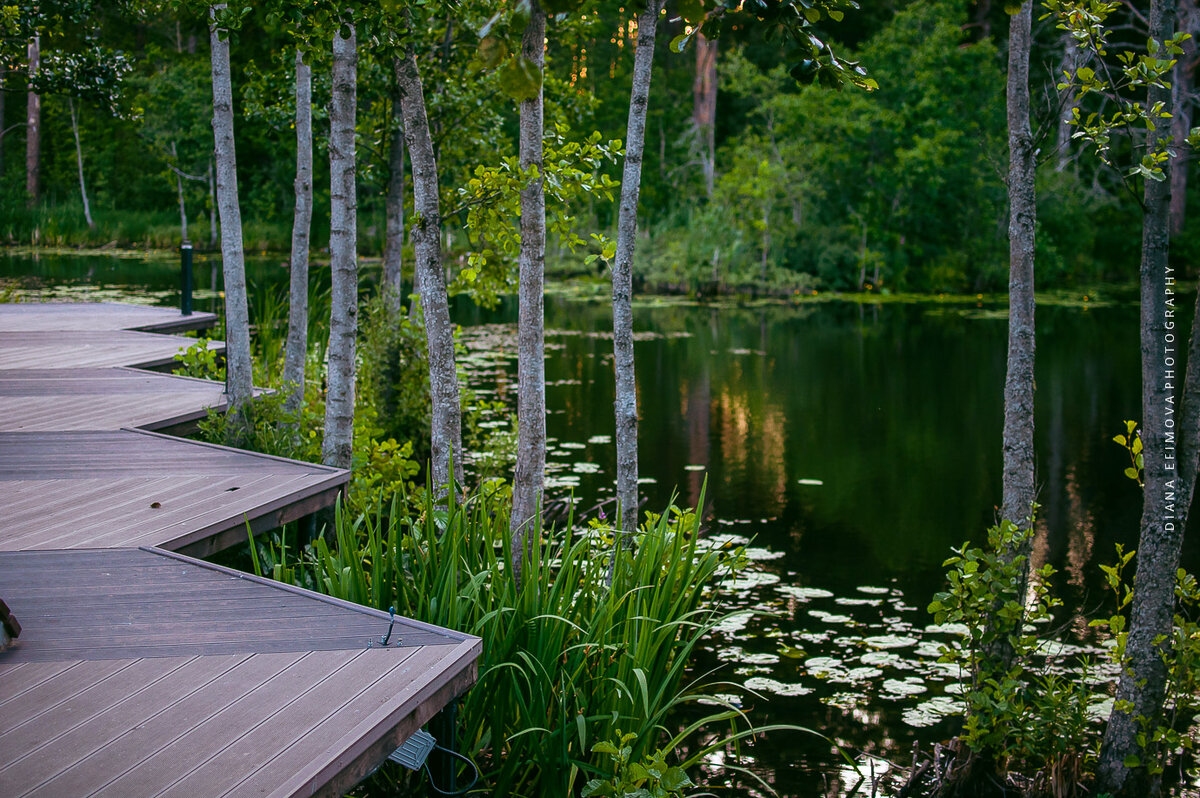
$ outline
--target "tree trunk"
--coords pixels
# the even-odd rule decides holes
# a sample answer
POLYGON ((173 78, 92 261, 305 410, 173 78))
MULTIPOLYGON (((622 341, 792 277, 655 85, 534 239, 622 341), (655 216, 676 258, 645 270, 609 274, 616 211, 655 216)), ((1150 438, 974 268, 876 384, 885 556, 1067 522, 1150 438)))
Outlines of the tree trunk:
POLYGON ((171 141, 171 151, 172 157, 175 161, 175 174, 177 185, 177 191, 181 225, 181 241, 187 243, 189 239, 188 234, 188 222, 186 210, 183 181, 183 176, 178 167, 178 159, 176 141, 171 141))
POLYGON ((292 414, 298 413, 303 404, 305 389, 305 375, 307 354, 309 255, 313 186, 311 68, 303 62, 302 53, 298 50, 296 54, 295 73, 296 87, 295 91, 296 111, 295 122, 297 141, 296 175, 294 185, 295 202, 290 265, 289 314, 283 377, 288 394, 285 403, 285 409, 292 414))
POLYGON ((213 159, 210 158, 208 166, 209 196, 209 219, 210 223, 209 250, 215 250, 217 246, 219 235, 219 219, 217 199, 217 192, 213 164, 213 159))
MULTIPOLYGON (((226 349, 226 390, 235 431, 245 424, 244 405, 252 396, 252 371, 246 282, 235 151, 229 43, 214 25, 210 25, 211 65, 213 92, 213 117, 216 199, 221 225, 221 244, 225 300, 226 349)), ((210 17, 224 7, 223 3, 210 6, 210 17)))
POLYGON ((357 66, 356 36, 352 28, 348 39, 335 32, 333 43, 332 96, 330 123, 331 224, 330 245, 332 286, 325 424, 322 460, 327 465, 349 468, 352 460, 355 389, 355 345, 358 303, 356 233, 357 224, 355 131, 357 66))
POLYGON ((718 41, 708 39, 702 34, 696 34, 696 72, 693 87, 693 123, 697 132, 707 197, 712 200, 715 188, 715 124, 717 89, 717 73, 716 68, 718 41))
POLYGON ((68 96, 68 104, 76 150, 79 182, 84 215, 89 229, 94 229, 95 225, 90 212, 90 206, 86 189, 82 159, 82 152, 77 113, 73 97, 68 96))
MULTIPOLYGON (((514 578, 520 583, 525 542, 531 524, 536 527, 544 486, 546 447, 545 435, 544 298, 544 266, 546 233, 543 165, 543 94, 540 86, 535 98, 520 103, 519 165, 523 170, 536 169, 538 176, 520 192, 520 221, 518 341, 517 455, 513 487, 513 500, 510 521, 514 578)), ((540 76, 544 66, 546 12, 534 1, 522 41, 522 56, 535 65, 540 76)))
POLYGON ((646 9, 638 18, 638 40, 635 50, 618 221, 617 246, 612 273, 614 348, 617 486, 617 514, 626 545, 630 544, 638 522, 638 410, 636 389, 632 309, 632 269, 637 237, 637 215, 647 116, 658 19, 664 0, 647 0, 646 9))
POLYGON ((453 329, 449 316, 445 277, 441 251, 441 224, 437 167, 423 94, 423 89, 414 51, 410 45, 403 59, 396 59, 395 69, 401 104, 405 136, 413 179, 414 201, 417 223, 411 235, 414 244, 416 283, 419 290, 426 332, 432 404, 431 435, 434 490, 442 497, 451 488, 451 463, 455 481, 462 482, 461 410, 454 351, 453 329))
MULTIPOLYGON (((1010 266, 1007 371, 1004 395, 1003 468, 1001 518, 1015 524, 1022 531, 1032 530, 1035 489, 1034 406, 1035 323, 1034 268, 1036 206, 1034 146, 1030 126, 1029 64, 1031 45, 1032 1, 1024 0, 1018 13, 1010 17, 1007 98, 1009 145, 1008 181, 1010 266)), ((1008 636, 1020 633, 1021 621, 1016 621, 1016 628, 996 629, 1000 636, 989 653, 994 674, 1008 671, 1014 652, 1008 636)), ((1008 555, 1026 558, 1017 587, 1017 600, 1022 602, 1027 582, 1031 539, 1008 555)))
MULTIPOLYGON (((1141 270, 1142 438, 1144 462, 1144 492, 1135 580, 1128 627, 1126 662, 1117 689, 1117 703, 1109 717, 1098 764, 1098 787, 1118 797, 1153 796, 1161 793, 1161 778, 1150 775, 1146 766, 1130 767, 1125 764, 1131 756, 1147 763, 1159 755, 1158 745, 1143 750, 1136 740, 1141 716, 1155 726, 1160 721, 1165 695, 1167 673, 1157 641, 1169 637, 1173 622, 1175 576, 1180 557, 1187 511, 1178 496, 1182 474, 1176 470, 1175 365, 1180 352, 1175 340, 1174 270, 1168 264, 1170 175, 1166 181, 1145 181, 1141 270)), ((1149 36, 1161 43, 1172 36, 1175 18, 1174 0, 1151 0, 1149 36)), ((1170 89, 1149 88, 1146 108, 1162 101, 1165 114, 1171 114, 1172 100, 1170 89)), ((1169 119, 1156 119, 1153 138, 1169 137, 1169 119)), ((1190 497, 1191 483, 1184 492, 1190 497)))
MULTIPOLYGON (((29 207, 34 207, 40 199, 40 142, 41 96, 30 89, 27 93, 26 135, 26 185, 27 203, 29 207)), ((28 75, 31 80, 38 73, 40 62, 40 38, 36 33, 28 46, 28 75)))
POLYGON ((386 226, 381 289, 389 312, 396 316, 401 312, 403 301, 403 278, 404 204, 405 177, 404 162, 404 129, 400 111, 399 96, 394 99, 393 118, 393 128, 389 150, 389 168, 390 172, 386 205, 386 226))
POLYGON ((1174 96, 1175 114, 1172 120, 1172 137, 1174 149, 1181 157, 1171 172, 1170 224, 1172 238, 1176 238, 1183 234, 1186 217, 1187 191, 1191 156, 1186 140, 1192 124, 1195 86, 1193 77, 1200 66, 1200 46, 1195 39, 1200 33, 1200 5, 1194 0, 1179 0, 1179 30, 1193 33, 1180 45, 1184 52, 1178 59, 1172 78, 1174 96))

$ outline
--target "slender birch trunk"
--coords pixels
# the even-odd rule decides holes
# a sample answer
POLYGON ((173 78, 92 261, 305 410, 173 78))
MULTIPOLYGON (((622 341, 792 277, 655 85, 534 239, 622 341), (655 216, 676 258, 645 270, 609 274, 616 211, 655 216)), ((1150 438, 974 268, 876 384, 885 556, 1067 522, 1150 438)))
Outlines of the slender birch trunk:
POLYGON ((305 390, 308 326, 308 295, 310 234, 312 213, 313 179, 311 68, 304 63, 302 54, 298 49, 295 64, 295 95, 296 107, 295 122, 297 143, 296 175, 294 184, 295 204, 291 247, 288 330, 285 351, 283 378, 288 392, 284 408, 291 414, 298 413, 303 404, 305 390))
POLYGON ((403 305, 403 285, 402 278, 405 204, 404 199, 405 181, 404 158, 404 129, 400 109, 400 102, 398 96, 394 98, 393 117, 393 128, 389 150, 389 163, 390 171, 386 207, 385 243, 381 289, 389 312, 398 317, 403 305))
POLYGON ((178 167, 178 159, 176 141, 171 141, 171 153, 175 163, 175 174, 177 186, 177 193, 181 224, 181 240, 185 243, 189 241, 188 232, 188 223, 185 200, 183 178, 181 171, 178 167))
MULTIPOLYGON (((27 93, 26 131, 26 190, 28 207, 33 207, 40 199, 40 146, 41 96, 30 89, 27 93)), ((31 80, 38 74, 40 63, 40 38, 36 33, 28 46, 28 75, 31 80)))
MULTIPOLYGON (((1189 499, 1195 474, 1180 474, 1176 469, 1174 430, 1174 386, 1177 382, 1174 366, 1180 353, 1167 336, 1175 334, 1174 271, 1168 263, 1170 181, 1145 180, 1141 272, 1142 429, 1144 495, 1133 597, 1130 609, 1126 653, 1127 662, 1117 687, 1116 700, 1103 739, 1098 766, 1098 788, 1120 798, 1147 798, 1161 794, 1161 777, 1150 774, 1145 764, 1132 768, 1125 763, 1132 757, 1147 763, 1159 754, 1157 744, 1143 749, 1138 743, 1139 716, 1157 724, 1164 705, 1167 674, 1158 641, 1169 637, 1173 622, 1175 576, 1180 557, 1187 510, 1181 498, 1189 499)), ((1151 0, 1149 36, 1161 43, 1172 36, 1175 19, 1175 0, 1151 0)), ((1172 112, 1172 91, 1153 87, 1148 90, 1147 108, 1161 101, 1166 116, 1172 112)), ((1170 136, 1170 120, 1155 119, 1154 139, 1170 136)), ((1189 440, 1196 430, 1181 430, 1189 440)))
MULTIPOLYGON (((1029 64, 1031 48, 1032 0, 1024 0, 1018 13, 1010 17, 1007 99, 1009 154, 1008 180, 1010 267, 1007 372, 1004 395, 1003 468, 1001 518, 1013 523, 1022 531, 1032 530, 1035 493, 1034 404, 1035 325, 1034 266, 1036 206, 1034 146, 1030 126, 1029 64)), ((1006 673, 1014 655, 1009 636, 1020 632, 1020 621, 1014 629, 996 628, 999 636, 989 653, 994 672, 1006 673)), ((1017 587, 1018 597, 1023 596, 1028 577, 1031 539, 1009 554, 1011 558, 1024 557, 1024 567, 1017 587)))
MULTIPOLYGON (((511 519, 513 574, 518 583, 521 578, 524 550, 529 529, 539 514, 544 486, 546 447, 545 414, 544 311, 545 205, 543 167, 543 93, 540 84, 536 96, 520 103, 519 164, 523 170, 536 170, 537 176, 520 192, 520 227, 518 323, 518 388, 517 411, 518 435, 511 519)), ((535 65, 540 77, 544 67, 546 13, 535 0, 522 39, 522 56, 535 65)))
MULTIPOLYGON (((1069 81, 1069 85, 1061 99, 1057 123, 1056 138, 1055 169, 1059 172, 1064 171, 1071 162, 1072 154, 1072 138, 1075 128, 1071 123, 1072 118, 1071 109, 1075 106, 1077 92, 1073 81, 1069 81)), ((1086 55, 1072 36, 1065 31, 1060 39, 1063 51, 1062 72, 1066 72, 1073 76, 1078 68, 1083 65, 1086 55)))
POLYGON ((454 352, 453 329, 449 315, 445 276, 441 250, 441 223, 437 167, 423 94, 423 88, 413 49, 409 47, 404 57, 394 61, 406 141, 413 179, 414 201, 417 223, 411 234, 414 245, 416 286, 419 291, 427 342, 432 407, 431 432, 433 482, 439 497, 451 489, 451 463, 454 481, 462 482, 461 409, 454 352))
MULTIPOLYGON (((213 92, 213 117, 216 201, 221 223, 221 244, 225 298, 226 362, 227 366, 226 389, 235 430, 245 423, 243 406, 252 397, 252 374, 247 293, 244 265, 244 253, 236 168, 229 42, 215 25, 210 25, 211 65, 213 92)), ((210 6, 210 18, 226 5, 222 3, 210 6)))
POLYGON ((358 304, 356 234, 357 223, 355 138, 357 63, 356 36, 352 28, 348 39, 335 32, 333 43, 333 92, 330 116, 331 227, 330 242, 332 288, 325 423, 322 460, 326 464, 348 469, 352 461, 355 388, 355 345, 358 304))
POLYGON ((68 105, 76 151, 79 183, 85 220, 90 230, 94 229, 95 225, 90 210, 90 206, 86 188, 83 166, 83 159, 77 113, 73 97, 68 96, 68 105))
POLYGON ((632 269, 637 237, 637 211, 644 150, 646 120, 651 82, 657 25, 664 0, 647 0, 646 8, 638 17, 638 38, 635 50, 618 221, 617 245, 612 274, 612 292, 614 332, 613 341, 614 352, 617 486, 617 511, 626 545, 630 543, 638 521, 638 418, 633 337, 632 298, 632 269))

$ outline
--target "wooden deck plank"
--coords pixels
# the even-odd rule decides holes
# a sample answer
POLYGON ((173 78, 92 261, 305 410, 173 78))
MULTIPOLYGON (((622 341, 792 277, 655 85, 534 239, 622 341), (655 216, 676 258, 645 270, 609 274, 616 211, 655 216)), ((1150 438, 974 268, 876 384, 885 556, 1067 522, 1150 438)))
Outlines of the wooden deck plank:
POLYGON ((286 751, 306 736, 309 730, 321 727, 344 707, 386 680, 390 684, 389 675, 402 666, 427 670, 443 657, 438 649, 407 649, 401 657, 390 651, 364 652, 338 671, 303 694, 298 695, 205 761, 174 783, 162 794, 161 798, 187 798, 199 791, 212 796, 222 795, 246 780, 246 774, 270 772, 276 783, 291 773, 280 769, 277 756, 264 768, 261 763, 263 751, 286 751))
MULTIPOLYGON (((158 658, 153 661, 162 669, 163 675, 135 686, 123 694, 114 691, 112 705, 90 716, 83 715, 73 718, 75 725, 60 734, 49 736, 23 753, 15 738, 0 737, 0 750, 7 752, 6 764, 0 767, 0 790, 4 789, 4 781, 27 787, 49 780, 132 729, 172 707, 237 665, 249 659, 249 655, 182 659, 158 658)), ((16 794, 15 789, 4 794, 16 794)))
MULTIPOLYGON (((113 736, 107 740, 95 739, 99 746, 58 770, 36 768, 33 774, 21 774, 26 780, 7 782, 8 769, 0 766, 0 794, 55 797, 73 795, 89 795, 128 772, 146 759, 146 755, 179 736, 192 724, 213 716, 232 704, 236 704, 258 687, 272 680, 305 655, 290 653, 250 656, 201 686, 163 707, 149 718, 135 725, 115 724, 113 736)), ((154 794, 130 792, 126 795, 154 794)))
POLYGON ((210 410, 223 411, 227 404, 223 383, 126 368, 86 368, 82 369, 16 369, 0 371, 0 431, 117 430, 126 427, 161 429, 177 427, 205 417, 210 410))
POLYGON ((57 704, 69 699, 135 663, 133 659, 109 659, 98 667, 76 668, 65 671, 22 693, 4 705, 3 716, 0 720, 0 731, 8 730, 25 721, 53 708, 57 704))
POLYGON ((177 332, 211 328, 218 319, 213 313, 197 312, 185 317, 179 309, 121 303, 22 302, 5 304, 0 309, 0 331, 124 330, 130 329, 165 332, 177 332))
POLYGON ((190 714, 190 723, 159 729, 159 734, 143 747, 141 759, 93 793, 94 798, 126 798, 131 795, 155 795, 181 774, 206 761, 213 750, 221 748, 228 739, 253 726, 265 714, 297 694, 302 694, 349 663, 359 652, 335 651, 319 651, 300 655, 275 677, 261 681, 241 696, 246 700, 227 701, 213 712, 190 714))
MULTIPOLYGON (((50 333, 26 332, 0 332, 0 369, 92 368, 96 367, 129 366, 144 368, 156 368, 173 364, 175 355, 194 344, 195 339, 152 333, 117 330, 119 331, 66 331, 50 333)), ((209 349, 224 352, 224 343, 210 340, 209 349)))
POLYGON ((244 540, 247 519, 256 532, 279 525, 296 506, 295 517, 311 510, 305 502, 328 503, 350 477, 347 471, 134 430, 102 431, 0 432, 0 506, 7 508, 7 522, 0 530, 0 550, 162 545, 177 548, 200 545, 221 546, 244 540))

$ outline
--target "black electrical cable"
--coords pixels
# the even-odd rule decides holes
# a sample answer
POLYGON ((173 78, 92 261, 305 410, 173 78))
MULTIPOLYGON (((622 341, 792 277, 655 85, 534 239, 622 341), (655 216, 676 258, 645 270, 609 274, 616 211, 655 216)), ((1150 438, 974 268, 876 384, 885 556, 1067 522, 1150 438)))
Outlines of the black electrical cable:
POLYGON ((433 747, 438 750, 457 758, 467 763, 471 768, 475 775, 471 783, 465 787, 455 791, 446 791, 437 786, 435 782, 427 761, 423 765, 428 775, 430 787, 439 794, 450 796, 459 796, 466 795, 469 791, 473 789, 480 779, 480 773, 475 763, 470 758, 435 743, 433 747))

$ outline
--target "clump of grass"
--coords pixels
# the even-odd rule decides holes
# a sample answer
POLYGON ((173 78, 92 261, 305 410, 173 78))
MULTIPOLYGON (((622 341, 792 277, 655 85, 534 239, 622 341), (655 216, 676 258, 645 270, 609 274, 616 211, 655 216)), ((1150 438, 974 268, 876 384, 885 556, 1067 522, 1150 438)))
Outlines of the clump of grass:
POLYGON ((723 618, 711 588, 745 562, 736 552, 718 551, 700 544, 696 515, 672 506, 664 515, 649 515, 631 548, 619 548, 608 585, 613 529, 600 521, 578 534, 552 535, 539 528, 531 533, 522 583, 516 584, 509 569, 508 517, 502 481, 493 481, 463 501, 439 510, 428 492, 414 513, 403 500, 394 501, 390 512, 379 511, 352 519, 339 510, 330 538, 320 537, 296 566, 279 568, 274 552, 266 552, 266 570, 336 597, 381 608, 395 607, 401 615, 480 636, 483 640, 478 683, 462 700, 459 713, 461 752, 479 761, 489 795, 571 795, 590 778, 610 776, 611 764, 592 747, 623 736, 631 740, 630 762, 671 754, 688 734, 722 725, 730 735, 697 751, 681 766, 692 767, 714 748, 748 733, 743 713, 712 693, 729 685, 689 683, 688 664, 698 644, 723 618), (672 720, 682 706, 703 701, 714 710, 679 733, 672 720))

